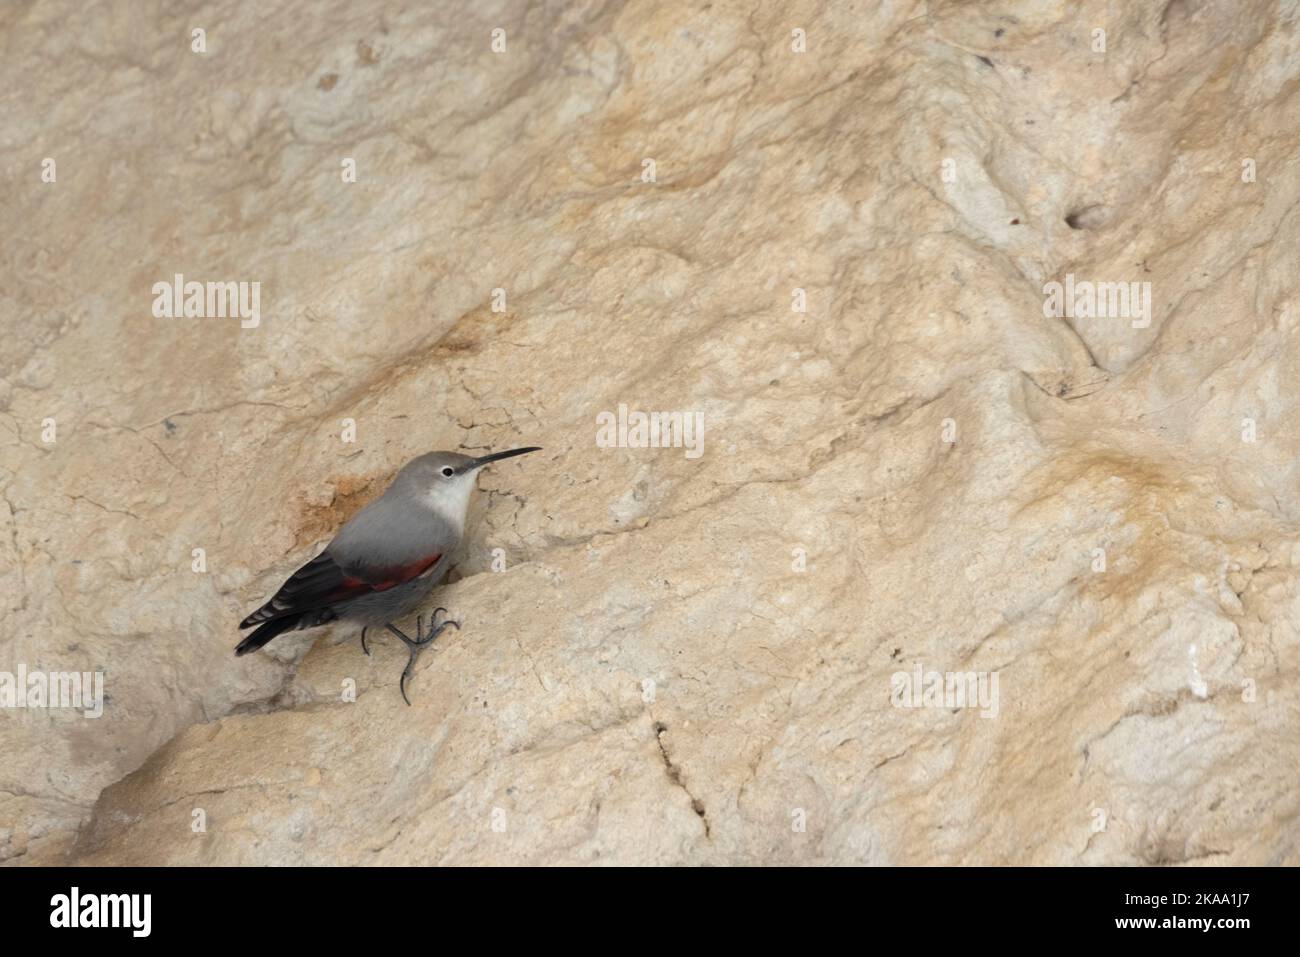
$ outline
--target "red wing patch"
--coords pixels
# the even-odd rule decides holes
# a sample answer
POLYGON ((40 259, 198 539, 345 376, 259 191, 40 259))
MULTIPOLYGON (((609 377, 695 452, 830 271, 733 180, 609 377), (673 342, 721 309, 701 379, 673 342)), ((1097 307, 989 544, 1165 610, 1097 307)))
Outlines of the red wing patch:
POLYGON ((345 577, 343 584, 345 589, 356 589, 361 592, 372 591, 384 591, 408 582, 429 570, 440 560, 442 554, 435 554, 429 558, 405 565, 379 570, 367 580, 350 576, 345 577))

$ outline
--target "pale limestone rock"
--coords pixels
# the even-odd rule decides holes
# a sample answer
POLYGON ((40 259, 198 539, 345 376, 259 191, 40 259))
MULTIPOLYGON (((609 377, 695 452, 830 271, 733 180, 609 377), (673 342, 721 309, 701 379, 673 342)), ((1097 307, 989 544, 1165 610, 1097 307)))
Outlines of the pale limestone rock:
POLYGON ((11 863, 1232 863, 1299 863, 1297 368, 1296 10, 1273 3, 888 2, 860 4, 211 3, 195 10, 63 1, 0 9, 6 101, 0 417, 5 619, 0 669, 104 670, 110 698, 99 721, 60 711, 0 712, 0 858, 11 863), (350 628, 288 637, 236 661, 234 623, 420 451, 524 444, 547 450, 485 473, 455 580, 437 596, 465 622, 422 659, 408 710, 395 688, 406 654, 381 635, 365 659, 350 628), (153 318, 151 285, 179 272, 194 280, 261 281, 261 321, 153 318), (705 450, 597 448, 596 415, 619 406, 704 413, 705 450), (1070 275, 1096 282, 1151 282, 1152 319, 1044 317, 1044 285, 1070 275), (891 704, 891 676, 917 668, 998 675, 997 713, 891 704), (207 53, 190 51, 192 28, 206 29, 207 53))

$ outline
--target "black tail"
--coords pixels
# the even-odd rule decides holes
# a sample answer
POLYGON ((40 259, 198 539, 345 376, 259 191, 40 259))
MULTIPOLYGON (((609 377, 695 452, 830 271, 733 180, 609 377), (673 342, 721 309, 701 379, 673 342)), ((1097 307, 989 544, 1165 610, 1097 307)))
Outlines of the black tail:
POLYGON ((267 621, 243 639, 235 649, 235 655, 241 656, 257 650, 285 631, 291 630, 301 627, 304 615, 288 615, 267 621))

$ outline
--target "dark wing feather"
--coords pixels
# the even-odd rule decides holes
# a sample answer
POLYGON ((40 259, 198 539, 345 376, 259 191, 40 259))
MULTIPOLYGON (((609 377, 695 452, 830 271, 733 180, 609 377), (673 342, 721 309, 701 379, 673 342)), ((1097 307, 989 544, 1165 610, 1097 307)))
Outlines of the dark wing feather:
POLYGON ((238 626, 242 629, 271 620, 321 609, 395 587, 413 579, 427 571, 439 561, 441 554, 435 554, 404 565, 345 570, 336 563, 327 550, 294 573, 269 601, 244 619, 238 626))

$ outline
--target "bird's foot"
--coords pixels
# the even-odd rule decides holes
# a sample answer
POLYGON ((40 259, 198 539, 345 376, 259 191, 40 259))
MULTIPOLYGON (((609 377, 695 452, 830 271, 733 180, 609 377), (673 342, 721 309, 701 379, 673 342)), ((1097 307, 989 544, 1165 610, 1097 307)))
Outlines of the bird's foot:
POLYGON ((438 622, 437 617, 439 612, 446 614, 447 608, 438 607, 433 613, 430 620, 430 630, 425 634, 422 615, 417 615, 417 637, 414 641, 390 623, 386 625, 387 629, 402 640, 408 646, 409 658, 398 685, 402 695, 409 707, 410 701, 405 689, 406 682, 413 676, 415 664, 420 653, 430 644, 450 625, 460 630, 460 622, 448 619, 438 622))

